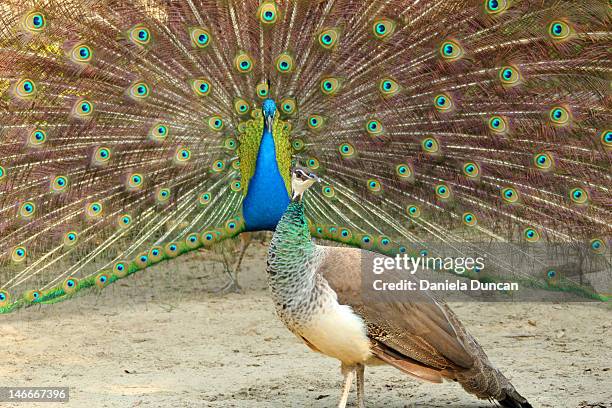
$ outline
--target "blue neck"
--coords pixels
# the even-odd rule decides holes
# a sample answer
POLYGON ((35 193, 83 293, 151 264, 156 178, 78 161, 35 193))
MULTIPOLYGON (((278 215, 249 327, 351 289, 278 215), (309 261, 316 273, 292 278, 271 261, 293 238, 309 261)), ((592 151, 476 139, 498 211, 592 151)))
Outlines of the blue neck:
POLYGON ((274 230, 289 203, 289 196, 283 179, 280 173, 278 166, 274 141, 272 133, 264 118, 264 128, 258 153, 255 172, 249 183, 247 195, 243 202, 243 214, 247 231, 274 230))

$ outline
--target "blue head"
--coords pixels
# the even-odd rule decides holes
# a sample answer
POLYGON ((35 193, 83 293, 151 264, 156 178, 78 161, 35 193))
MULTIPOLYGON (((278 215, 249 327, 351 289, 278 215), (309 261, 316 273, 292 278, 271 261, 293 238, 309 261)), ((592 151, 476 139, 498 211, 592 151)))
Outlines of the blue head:
POLYGON ((272 123, 276 113, 277 108, 276 105, 275 101, 272 99, 268 98, 263 101, 262 108, 264 119, 265 124, 271 129, 272 123))

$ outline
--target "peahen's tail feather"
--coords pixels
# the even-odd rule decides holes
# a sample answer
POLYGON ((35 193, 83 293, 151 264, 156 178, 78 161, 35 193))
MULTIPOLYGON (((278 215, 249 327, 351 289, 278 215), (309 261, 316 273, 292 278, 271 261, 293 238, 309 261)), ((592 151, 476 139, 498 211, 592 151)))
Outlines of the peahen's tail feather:
POLYGON ((314 235, 383 252, 452 250, 463 254, 477 248, 489 254, 485 271, 471 271, 493 281, 508 274, 543 287, 573 288, 593 297, 587 283, 610 294, 611 173, 609 23, 610 5, 603 1, 437 1, 433 2, 326 0, 240 1, 236 0, 124 1, 71 0, 25 1, 9 0, 0 7, 0 312, 43 301, 56 301, 97 283, 99 287, 164 258, 235 234, 245 228, 240 207, 254 171, 262 121, 257 104, 271 95, 278 104, 275 138, 278 167, 286 182, 292 153, 327 182, 307 199, 314 235))

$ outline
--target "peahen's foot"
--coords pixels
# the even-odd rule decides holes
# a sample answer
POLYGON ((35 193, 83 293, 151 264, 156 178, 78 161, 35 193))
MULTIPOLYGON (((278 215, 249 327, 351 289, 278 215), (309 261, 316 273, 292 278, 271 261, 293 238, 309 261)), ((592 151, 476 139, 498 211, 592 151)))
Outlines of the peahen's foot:
POLYGON ((338 404, 338 408, 345 408, 347 404, 350 391, 352 384, 353 378, 356 370, 356 366, 347 366, 342 363, 341 370, 344 377, 344 384, 343 389, 340 400, 338 404))

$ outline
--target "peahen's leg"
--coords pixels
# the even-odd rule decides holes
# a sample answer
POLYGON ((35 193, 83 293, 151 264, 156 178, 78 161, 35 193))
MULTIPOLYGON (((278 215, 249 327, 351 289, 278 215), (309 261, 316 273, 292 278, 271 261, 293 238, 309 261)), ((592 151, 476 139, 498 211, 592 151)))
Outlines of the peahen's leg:
POLYGON ((355 366, 346 366, 342 363, 341 370, 344 377, 344 384, 343 391, 337 408, 345 408, 347 404, 348 399, 352 383, 355 371, 355 366))
POLYGON ((362 364, 358 364, 356 370, 357 402, 359 408, 365 408, 365 394, 364 389, 365 383, 364 379, 365 375, 365 366, 362 364))

